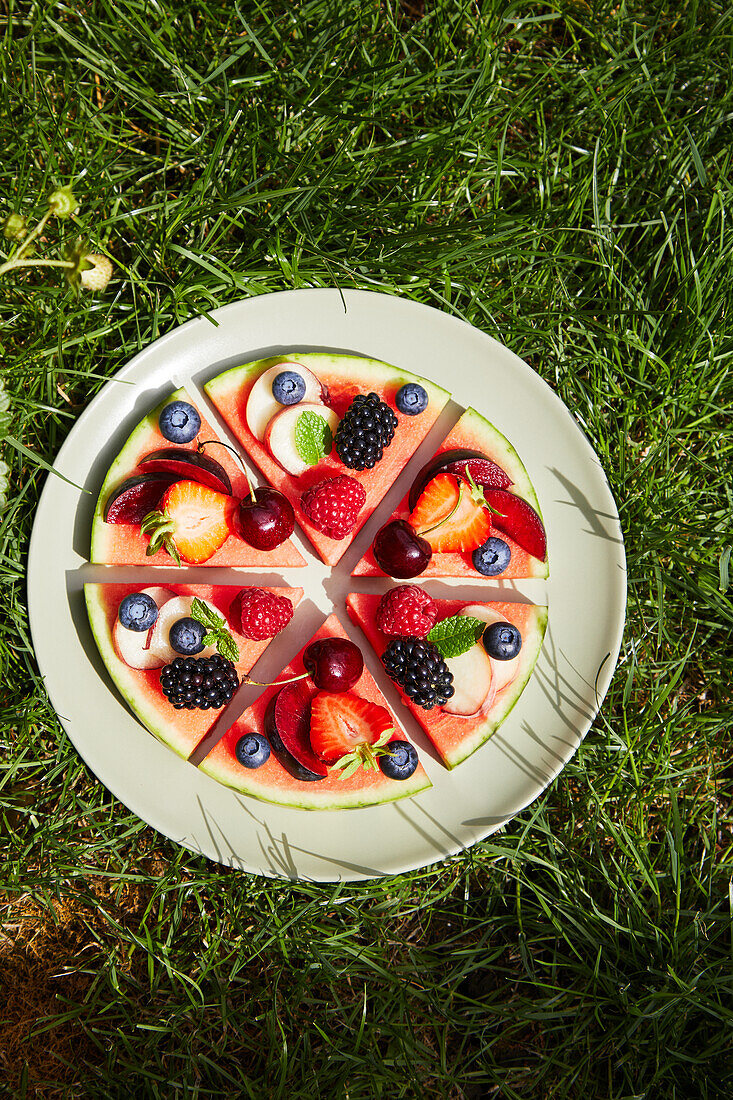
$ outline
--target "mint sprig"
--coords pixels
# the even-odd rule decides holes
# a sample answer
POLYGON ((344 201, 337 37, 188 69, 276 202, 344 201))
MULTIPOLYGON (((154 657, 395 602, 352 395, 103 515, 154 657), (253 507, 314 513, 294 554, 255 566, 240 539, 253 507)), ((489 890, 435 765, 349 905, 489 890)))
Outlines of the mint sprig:
POLYGON ((208 630, 203 639, 204 646, 215 645, 219 654, 225 659, 235 663, 239 658, 239 652, 238 647, 223 618, 215 613, 198 598, 194 596, 191 607, 191 617, 202 624, 208 630))
POLYGON ((149 545, 146 550, 146 556, 152 556, 164 548, 175 561, 180 568, 181 559, 173 537, 175 525, 170 516, 164 511, 154 510, 146 514, 141 523, 140 528, 142 533, 150 535, 149 545))
POLYGON ((366 770, 378 770, 378 756, 390 755, 389 750, 384 747, 395 732, 394 727, 390 727, 381 734, 379 738, 374 744, 364 743, 359 744, 352 750, 337 760, 331 767, 335 770, 342 770, 338 780, 345 780, 351 777, 361 766, 366 770))
POLYGON ((452 658, 459 656, 471 649, 481 636, 486 626, 484 621, 471 616, 456 615, 438 622, 427 635, 427 640, 437 648, 443 657, 452 658))
POLYGON ((304 411, 298 418, 295 425, 295 446, 298 453, 303 462, 310 466, 315 465, 332 450, 333 438, 332 432, 328 421, 322 416, 311 411, 304 411))

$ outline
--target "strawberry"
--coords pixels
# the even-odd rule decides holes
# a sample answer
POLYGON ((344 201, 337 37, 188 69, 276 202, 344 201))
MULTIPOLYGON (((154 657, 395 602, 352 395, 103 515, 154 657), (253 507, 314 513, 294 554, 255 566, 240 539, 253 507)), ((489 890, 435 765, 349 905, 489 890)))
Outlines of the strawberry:
POLYGON ((328 764, 343 769, 342 778, 347 778, 360 766, 377 769, 376 757, 382 755, 380 749, 390 738, 394 732, 394 722, 390 713, 387 709, 348 692, 336 693, 319 692, 312 700, 310 741, 314 752, 328 764))
POLYGON ((417 585, 408 584, 398 586, 388 591, 382 598, 376 612, 376 626, 387 636, 425 638, 436 622, 438 615, 438 609, 433 599, 417 585))
POLYGON ((334 540, 343 539, 354 529, 359 512, 366 502, 366 493, 362 485, 354 478, 347 475, 339 475, 324 480, 307 490, 301 497, 301 506, 304 513, 316 529, 334 540))
POLYGON ((181 559, 190 564, 200 564, 207 561, 224 543, 233 530, 232 524, 237 505, 236 499, 191 480, 174 482, 161 497, 158 510, 148 513, 141 522, 141 531, 151 536, 147 554, 152 555, 163 547, 180 563, 181 559))
POLYGON ((281 631, 291 620, 293 613, 293 604, 286 596, 279 596, 262 588, 254 587, 246 587, 241 590, 235 598, 230 608, 229 617, 243 636, 253 640, 262 640, 273 637, 281 631))
POLYGON ((483 544, 491 533, 491 515, 481 490, 449 473, 440 473, 429 482, 420 496, 409 518, 409 522, 430 545, 434 552, 471 551, 483 544))

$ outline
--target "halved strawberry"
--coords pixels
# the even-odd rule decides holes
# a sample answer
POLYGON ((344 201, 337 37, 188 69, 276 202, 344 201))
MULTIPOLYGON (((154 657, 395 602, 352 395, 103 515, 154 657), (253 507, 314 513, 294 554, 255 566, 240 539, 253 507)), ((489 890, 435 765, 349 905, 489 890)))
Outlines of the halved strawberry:
POLYGON ((376 748, 385 743, 395 729, 394 721, 388 709, 348 692, 340 693, 319 692, 313 699, 311 709, 311 745, 316 754, 328 764, 339 764, 347 769, 354 765, 376 767, 376 748))
POLYGON ((153 554, 163 547, 175 558, 179 557, 190 564, 200 564, 208 560, 222 546, 233 530, 233 519, 237 506, 236 498, 209 488, 194 480, 177 481, 167 489, 160 501, 159 510, 149 513, 142 522, 141 531, 151 535, 148 553, 153 554))
POLYGON ((474 492, 470 484, 449 473, 441 473, 428 482, 410 515, 409 522, 430 545, 434 552, 447 552, 470 551, 482 545, 489 537, 491 530, 491 515, 489 509, 475 498, 481 492, 474 492))

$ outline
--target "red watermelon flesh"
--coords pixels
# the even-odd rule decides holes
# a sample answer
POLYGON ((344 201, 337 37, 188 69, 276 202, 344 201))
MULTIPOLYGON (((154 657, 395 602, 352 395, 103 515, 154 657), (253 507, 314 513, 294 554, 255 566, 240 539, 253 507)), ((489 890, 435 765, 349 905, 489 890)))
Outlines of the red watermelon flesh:
MULTIPOLYGON (((175 451, 194 454, 199 441, 219 440, 219 435, 204 416, 200 405, 182 388, 169 395, 136 426, 110 467, 99 495, 92 526, 90 561, 101 564, 147 565, 175 567, 174 561, 164 549, 150 557, 145 557, 149 540, 134 523, 105 523, 104 513, 107 502, 127 479, 145 473, 146 466, 138 466, 142 459, 154 452, 171 451, 173 446, 162 435, 158 426, 158 418, 164 406, 174 400, 185 400, 196 407, 201 417, 201 427, 198 437, 188 444, 175 446, 175 451)), ((215 554, 203 564, 207 567, 234 567, 272 569, 305 565, 304 559, 290 540, 269 552, 254 549, 233 533, 215 554)), ((226 471, 235 497, 242 498, 248 491, 248 482, 242 470, 225 447, 213 445, 205 448, 205 453, 226 471)), ((179 480, 190 480, 190 474, 181 476, 179 480)))
MULTIPOLYGON (((504 720, 526 686, 540 651, 547 623, 547 608, 525 603, 480 601, 485 605, 516 626, 522 635, 523 642, 518 662, 516 678, 495 696, 493 703, 486 712, 466 717, 448 714, 440 708, 429 710, 421 708, 401 692, 403 701, 436 747, 447 767, 452 768, 476 751, 495 731, 504 720)), ((390 641, 377 627, 375 621, 376 611, 381 599, 380 595, 350 593, 347 597, 347 609, 352 619, 359 625, 380 658, 390 641)), ((456 614, 463 608, 478 601, 437 599, 438 622, 456 614)))
MULTIPOLYGON (((264 733, 266 715, 272 696, 280 690, 278 686, 270 686, 224 736, 199 765, 201 770, 219 782, 254 798, 282 805, 307 809, 331 810, 364 807, 411 796, 432 785, 420 763, 410 779, 399 781, 390 779, 381 772, 360 768, 346 780, 339 779, 339 773, 331 770, 325 778, 311 782, 295 779, 279 761, 273 751, 266 763, 258 769, 247 769, 238 762, 235 753, 236 741, 245 733, 253 731, 264 733)), ((382 706, 387 705, 371 674, 365 669, 356 685, 351 689, 354 694, 382 706)), ((325 637, 347 637, 336 616, 332 614, 308 642, 325 637)), ((302 656, 305 647, 281 673, 280 681, 304 672, 302 656)), ((396 720, 394 739, 407 739, 396 720)), ((313 685, 308 689, 315 694, 313 685)))
POLYGON ((211 380, 205 387, 207 394, 247 453, 274 486, 284 493, 293 505, 297 520, 325 563, 333 565, 337 562, 426 436, 449 399, 448 392, 422 378, 379 361, 351 356, 293 353, 286 356, 262 360, 230 370, 211 380), (328 390, 330 406, 342 418, 353 399, 359 393, 376 392, 396 414, 399 422, 393 439, 374 469, 361 471, 349 470, 338 458, 335 451, 298 477, 289 474, 273 459, 266 447, 253 436, 247 425, 245 413, 248 395, 257 378, 266 370, 286 358, 290 369, 298 361, 314 374, 328 390), (315 529, 299 507, 302 493, 316 483, 344 473, 358 480, 366 491, 366 502, 359 514, 356 527, 344 540, 334 540, 315 529), (428 391, 429 401, 427 409, 419 416, 406 416, 396 410, 395 397, 398 389, 408 381, 418 381, 428 391))
MULTIPOLYGON (((85 584, 85 595, 91 627, 102 658, 112 679, 134 713, 149 730, 182 757, 187 758, 220 717, 224 710, 176 710, 165 697, 160 687, 160 669, 150 670, 133 669, 119 658, 113 640, 113 631, 120 602, 125 596, 150 586, 143 582, 136 584, 85 584)), ((233 601, 244 585, 176 584, 161 585, 177 596, 196 596, 211 603, 218 608, 229 625, 228 612, 233 601)), ((236 666, 241 675, 250 671, 272 640, 253 641, 238 634, 229 626, 239 649, 240 658, 236 666)), ((288 597, 295 607, 304 594, 302 588, 270 588, 274 594, 288 597)))
MULTIPOLYGON (((511 495, 521 498, 529 505, 542 529, 540 509, 535 492, 526 470, 513 446, 493 425, 473 409, 467 409, 435 454, 461 449, 483 452, 505 472, 512 482, 511 495)), ((516 528, 528 548, 524 548, 508 533, 492 521, 492 534, 503 539, 509 546, 511 553, 510 564, 504 572, 493 577, 485 577, 473 567, 471 553, 434 553, 428 567, 416 580, 432 577, 454 577, 472 581, 545 577, 549 574, 545 551, 542 558, 534 556, 528 549, 540 550, 542 545, 535 525, 532 541, 525 540, 525 533, 529 528, 529 521, 516 528)), ((353 570, 352 576, 384 576, 383 572, 377 564, 370 548, 353 570)), ((390 518, 407 520, 410 514, 408 493, 390 518)), ((508 494, 501 490, 489 489, 486 494, 501 493, 502 502, 508 494)))

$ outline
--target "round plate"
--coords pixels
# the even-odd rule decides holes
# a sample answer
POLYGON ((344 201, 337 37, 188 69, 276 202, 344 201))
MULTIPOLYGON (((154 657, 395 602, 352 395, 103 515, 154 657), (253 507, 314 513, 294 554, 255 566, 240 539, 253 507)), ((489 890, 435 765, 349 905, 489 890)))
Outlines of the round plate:
MULTIPOLYGON (((501 344, 456 318, 404 299, 370 292, 313 289, 270 294, 238 302, 182 325, 141 352, 107 384, 84 412, 57 457, 56 470, 85 492, 50 474, 40 501, 30 547, 28 583, 30 618, 37 657, 51 700, 73 744, 99 779, 137 815, 178 843, 219 862, 266 875, 315 880, 356 880, 400 872, 429 864, 485 838, 529 804, 563 768, 591 725, 611 680, 621 642, 626 598, 625 559, 617 511, 600 462, 566 407, 531 368, 501 344), (292 810, 247 798, 220 785, 177 756, 140 726, 116 693, 100 659, 86 619, 82 589, 84 580, 123 579, 134 571, 89 566, 90 517, 107 468, 134 425, 176 384, 198 385, 231 365, 297 349, 345 352, 380 359, 421 374, 452 391, 455 401, 484 413, 515 445, 535 486, 547 528, 550 566, 549 581, 485 583, 454 589, 433 581, 433 593, 489 599, 526 598, 549 605, 549 629, 535 671, 519 701, 495 736, 451 773, 426 750, 420 753, 434 786, 414 798, 365 809, 334 812, 292 810)), ((343 567, 332 575, 310 554, 308 568, 283 572, 283 581, 306 587, 305 613, 268 650, 270 668, 283 667, 333 605, 354 637, 341 600, 348 589, 380 591, 390 582, 349 578, 343 567)), ((352 550, 361 550, 404 491, 408 474, 396 484, 352 550)), ((246 584, 253 574, 201 569, 188 571, 187 579, 246 584)), ((404 707, 396 711, 420 748, 427 746, 404 707)), ((443 437, 434 429, 417 456, 424 461, 443 437)), ((391 705, 398 698, 384 676, 379 680, 391 705)), ((155 571, 155 577, 172 581, 176 573, 155 571)), ((345 555, 352 568, 357 554, 345 555)))

